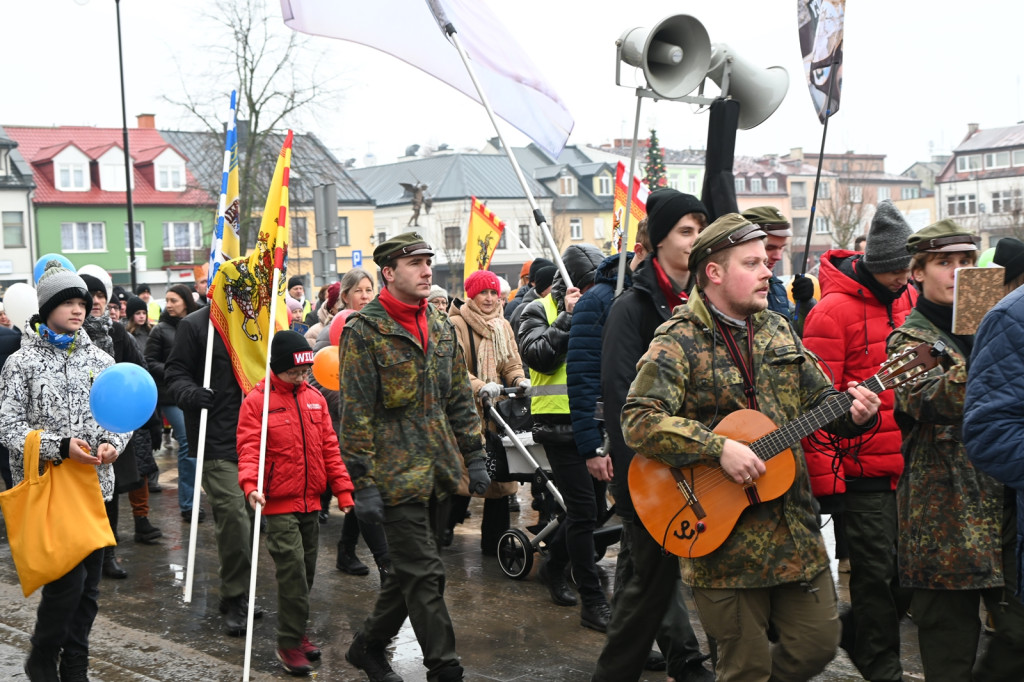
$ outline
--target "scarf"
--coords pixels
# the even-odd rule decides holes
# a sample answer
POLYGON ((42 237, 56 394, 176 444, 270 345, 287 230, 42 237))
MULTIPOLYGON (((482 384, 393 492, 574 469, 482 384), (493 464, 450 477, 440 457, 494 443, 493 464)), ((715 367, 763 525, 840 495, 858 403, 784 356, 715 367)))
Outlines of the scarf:
POLYGON ((459 312, 468 325, 470 334, 476 333, 482 340, 476 349, 475 368, 475 376, 485 382, 502 383, 498 368, 513 356, 514 345, 511 337, 509 325, 502 315, 500 306, 496 306, 490 314, 484 314, 471 298, 462 307, 459 312))
POLYGON ((664 271, 655 256, 651 260, 658 285, 667 302, 669 308, 673 309, 687 301, 687 296, 685 292, 677 292, 676 288, 671 280, 664 271))
POLYGON ((112 357, 114 356, 114 351, 113 342, 110 335, 110 331, 113 323, 110 319, 108 314, 104 313, 102 317, 95 317, 91 316, 87 317, 83 325, 83 328, 89 336, 93 343, 112 357))
POLYGON ((36 332, 42 340, 61 350, 68 350, 74 343, 76 336, 75 334, 68 334, 58 333, 50 329, 44 323, 40 322, 35 327, 36 332))
POLYGON ((969 360, 972 352, 974 335, 958 335, 952 333, 952 322, 953 310, 952 306, 940 305, 925 298, 922 294, 918 299, 916 307, 930 322, 952 339, 964 356, 969 360))
POLYGON ((427 347, 428 336, 427 313, 426 307, 428 303, 426 299, 420 299, 418 304, 408 304, 400 301, 393 296, 385 286, 381 291, 378 299, 388 315, 405 329, 418 341, 425 352, 427 347))

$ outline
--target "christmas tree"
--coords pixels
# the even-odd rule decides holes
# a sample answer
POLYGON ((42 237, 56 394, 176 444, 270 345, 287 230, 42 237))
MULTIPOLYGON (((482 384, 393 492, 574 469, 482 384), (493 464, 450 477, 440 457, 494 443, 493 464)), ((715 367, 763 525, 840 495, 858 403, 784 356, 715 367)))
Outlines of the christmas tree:
POLYGON ((662 150, 655 130, 651 128, 645 168, 644 182, 651 191, 667 186, 666 172, 662 150))

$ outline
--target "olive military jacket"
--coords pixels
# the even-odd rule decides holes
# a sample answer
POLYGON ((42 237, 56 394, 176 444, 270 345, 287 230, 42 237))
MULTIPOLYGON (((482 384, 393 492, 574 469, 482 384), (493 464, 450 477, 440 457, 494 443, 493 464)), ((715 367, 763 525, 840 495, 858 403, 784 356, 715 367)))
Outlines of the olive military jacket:
POLYGON ((962 438, 962 420, 968 373, 967 360, 953 341, 915 308, 900 327, 889 338, 888 351, 898 352, 923 342, 934 343, 942 339, 948 347, 948 358, 917 381, 897 387, 894 411, 903 435, 904 472, 897 486, 899 528, 898 563, 900 583, 905 587, 929 589, 977 589, 1003 586, 1001 562, 1002 484, 974 467, 969 460, 962 438))
POLYGON ((467 367, 450 319, 432 306, 427 306, 428 337, 426 350, 406 329, 388 315, 377 298, 347 320, 339 349, 339 371, 341 406, 339 439, 342 457, 357 490, 376 484, 386 506, 428 501, 433 493, 442 498, 456 491, 461 477, 463 457, 467 464, 484 456, 480 421, 469 382, 467 367))
MULTIPOLYGON (((626 443, 642 455, 675 467, 718 464, 726 437, 710 431, 714 423, 734 411, 748 408, 740 371, 730 358, 724 340, 714 329, 712 314, 696 290, 685 305, 677 307, 671 318, 659 328, 646 354, 641 359, 621 415, 626 443)), ((805 462, 799 443, 792 445, 797 477, 788 492, 779 498, 749 507, 742 513, 730 537, 717 549, 705 557, 680 559, 683 581, 697 588, 756 588, 810 580, 829 566, 805 462)), ((786 319, 775 312, 763 311, 753 315, 753 375, 759 410, 779 426, 795 419, 824 399, 837 393, 819 366, 816 357, 806 350, 786 319)), ((852 438, 866 429, 855 425, 848 412, 829 426, 840 435, 852 438)), ((740 348, 747 348, 746 332, 733 333, 740 348)))

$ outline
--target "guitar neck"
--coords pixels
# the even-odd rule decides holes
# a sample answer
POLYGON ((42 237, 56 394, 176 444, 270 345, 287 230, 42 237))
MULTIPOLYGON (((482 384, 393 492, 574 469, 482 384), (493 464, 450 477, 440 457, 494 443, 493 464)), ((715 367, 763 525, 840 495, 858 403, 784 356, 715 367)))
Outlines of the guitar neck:
MULTIPOLYGON (((796 444, 803 438, 818 430, 846 414, 852 405, 854 398, 848 393, 844 392, 833 396, 811 411, 754 441, 750 446, 754 453, 760 458, 765 461, 796 444)), ((886 389, 876 375, 863 382, 864 387, 876 394, 886 389)))

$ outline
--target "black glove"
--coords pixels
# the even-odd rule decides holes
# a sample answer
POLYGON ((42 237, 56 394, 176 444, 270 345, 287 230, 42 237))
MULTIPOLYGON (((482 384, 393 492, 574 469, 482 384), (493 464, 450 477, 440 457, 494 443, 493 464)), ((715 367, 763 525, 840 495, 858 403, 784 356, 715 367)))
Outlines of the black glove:
POLYGON ((794 301, 806 302, 812 300, 814 293, 814 284, 811 279, 801 274, 796 274, 793 279, 791 289, 794 301))
POLYGON ((469 475, 469 490, 471 493, 481 495, 485 493, 491 482, 491 480, 486 470, 486 463, 485 458, 481 457, 473 461, 467 466, 469 475))
POLYGON ((376 485, 372 485, 355 491, 354 495, 355 509, 355 513, 358 520, 363 523, 382 523, 384 519, 384 508, 383 501, 376 485))
POLYGON ((213 389, 200 387, 195 389, 190 393, 188 402, 190 407, 195 410, 212 409, 215 403, 216 393, 213 389))

